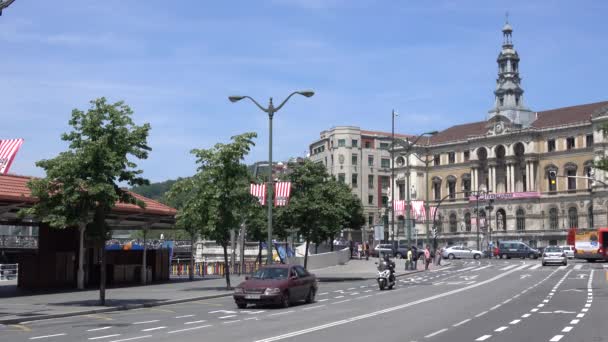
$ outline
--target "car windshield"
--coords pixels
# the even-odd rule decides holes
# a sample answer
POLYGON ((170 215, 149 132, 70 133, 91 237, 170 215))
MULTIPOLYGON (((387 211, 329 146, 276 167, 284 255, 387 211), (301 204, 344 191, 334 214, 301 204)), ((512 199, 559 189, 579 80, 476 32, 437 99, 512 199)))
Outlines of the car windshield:
POLYGON ((254 279, 286 279, 288 274, 288 269, 286 268, 262 268, 255 272, 252 277, 254 279))
POLYGON ((548 247, 543 251, 547 252, 551 252, 555 253, 558 252, 556 253, 562 252, 562 249, 560 247, 552 246, 550 247, 548 247))

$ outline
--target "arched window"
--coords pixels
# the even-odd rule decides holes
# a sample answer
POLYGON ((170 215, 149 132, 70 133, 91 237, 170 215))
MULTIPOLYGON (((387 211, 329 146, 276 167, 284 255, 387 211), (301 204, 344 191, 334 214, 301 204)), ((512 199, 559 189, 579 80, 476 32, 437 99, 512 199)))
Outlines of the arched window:
POLYGON ((516 211, 516 221, 517 231, 519 231, 520 232, 525 231, 525 213, 524 209, 520 208, 516 211))
POLYGON ((549 211, 549 225, 550 229, 555 230, 557 230, 559 227, 558 216, 558 209, 556 208, 551 208, 549 211))
POLYGON ((504 210, 505 209, 498 209, 496 212, 496 230, 501 230, 505 231, 507 230, 506 219, 506 214, 504 210))
POLYGON ((471 214, 470 212, 466 212, 464 218, 465 216, 465 228, 467 232, 471 232, 471 214))
POLYGON ((467 173, 462 176, 462 190, 464 193, 464 197, 467 198, 471 196, 471 178, 470 174, 467 173))
POLYGON ((434 195, 434 199, 437 201, 441 200, 441 178, 437 177, 434 177, 432 181, 433 191, 434 195))
POLYGON ((568 210, 568 221, 569 225, 568 228, 578 228, 578 215, 576 207, 570 207, 568 210))
POLYGON ((451 213, 449 217, 449 228, 451 233, 456 233, 457 231, 457 218, 455 213, 451 213))
POLYGON ((594 226, 593 208, 593 205, 590 205, 588 208, 588 228, 593 228, 594 226))
POLYGON ((567 189, 570 190, 576 190, 577 186, 577 179, 575 178, 577 174, 577 165, 569 162, 564 167, 564 174, 567 178, 567 189))
POLYGON ((456 177, 452 176, 448 176, 447 179, 447 183, 449 198, 452 200, 456 198, 456 177))
POLYGON ((592 179, 594 175, 593 172, 592 165, 593 167, 593 162, 591 161, 586 161, 584 165, 584 174, 582 174, 586 177, 588 177, 587 182, 587 188, 592 188, 593 184, 593 180, 592 179))

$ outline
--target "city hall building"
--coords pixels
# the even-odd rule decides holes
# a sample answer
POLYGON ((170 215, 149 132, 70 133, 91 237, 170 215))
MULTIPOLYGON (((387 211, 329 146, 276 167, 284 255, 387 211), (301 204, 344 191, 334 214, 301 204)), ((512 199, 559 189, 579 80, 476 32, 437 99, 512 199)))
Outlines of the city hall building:
MULTIPOLYGON (((414 147, 395 146, 393 158, 390 151, 391 133, 365 131, 356 127, 342 126, 321 132, 321 138, 310 145, 310 159, 326 166, 330 174, 352 186, 354 192, 361 198, 368 221, 367 229, 382 222, 391 204, 391 167, 395 168, 394 186, 395 202, 405 201, 409 190, 411 200, 429 206, 431 210, 412 212, 412 217, 418 218, 414 232, 420 241, 427 236, 427 227, 436 227, 439 245, 464 244, 475 248, 479 237, 481 248, 485 248, 491 240, 520 240, 532 246, 545 246, 551 244, 565 244, 568 227, 594 228, 608 226, 606 177, 604 171, 593 169, 593 161, 605 156, 606 139, 600 127, 608 124, 608 101, 540 111, 529 108, 525 103, 519 73, 520 58, 512 43, 512 27, 507 23, 503 28, 502 49, 497 59, 498 73, 494 103, 484 120, 450 127, 430 137, 422 137, 414 147), (406 188, 408 174, 410 187, 406 188), (427 211, 430 219, 426 226, 427 211)), ((394 215, 397 227, 403 227, 403 213, 394 215)), ((414 136, 395 134, 396 138, 414 140, 414 136)), ((401 228, 398 234, 401 240, 406 232, 401 228)))

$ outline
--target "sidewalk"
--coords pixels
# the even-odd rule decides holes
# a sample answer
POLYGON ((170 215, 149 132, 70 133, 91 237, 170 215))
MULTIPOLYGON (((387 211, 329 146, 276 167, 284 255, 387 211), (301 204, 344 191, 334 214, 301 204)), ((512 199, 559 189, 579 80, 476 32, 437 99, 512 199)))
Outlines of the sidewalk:
MULTIPOLYGON (((311 273, 314 273, 321 282, 326 281, 351 281, 375 279, 378 273, 376 263, 379 259, 370 257, 369 260, 361 259, 351 259, 347 264, 343 265, 334 266, 316 270, 310 270, 311 273)), ((405 259, 392 259, 396 265, 395 273, 398 278, 410 274, 424 271, 424 264, 421 260, 417 264, 417 270, 405 270, 405 259)), ((445 260, 442 260, 442 266, 429 265, 429 270, 437 269, 451 264, 445 260)))

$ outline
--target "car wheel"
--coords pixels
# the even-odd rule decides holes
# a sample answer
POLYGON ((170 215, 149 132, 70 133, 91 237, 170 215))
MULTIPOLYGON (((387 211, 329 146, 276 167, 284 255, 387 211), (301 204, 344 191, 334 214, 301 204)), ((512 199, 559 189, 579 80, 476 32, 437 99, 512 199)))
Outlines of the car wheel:
POLYGON ((281 300, 281 307, 286 308, 288 308, 290 305, 290 297, 288 292, 285 292, 282 297, 281 300))
POLYGON ((563 263, 563 266, 567 266, 567 262, 565 260, 563 263))
POLYGON ((528 256, 529 259, 533 259, 535 256, 535 254, 534 253, 530 253, 528 256))
POLYGON ((396 259, 402 259, 403 257, 401 253, 396 253, 395 256, 396 259))
POLYGON ((453 254, 449 254, 448 257, 448 259, 452 259, 451 260, 455 259, 455 255, 453 254))
POLYGON ((245 302, 237 302, 236 304, 239 309, 246 309, 247 307, 247 303, 245 302))
POLYGON ((308 294, 306 298, 306 302, 307 304, 314 303, 316 294, 314 287, 311 287, 309 290, 308 294))
POLYGON ((543 261, 542 266, 546 266, 546 262, 545 264, 543 261))
POLYGON ((505 254, 503 254, 499 257, 502 259, 507 259, 507 255, 505 254))
POLYGON ((480 259, 481 257, 481 255, 479 254, 474 254, 474 257, 472 258, 476 259, 480 259))

